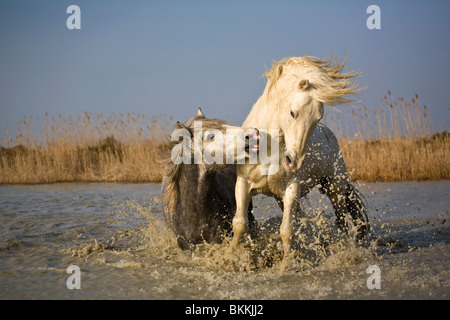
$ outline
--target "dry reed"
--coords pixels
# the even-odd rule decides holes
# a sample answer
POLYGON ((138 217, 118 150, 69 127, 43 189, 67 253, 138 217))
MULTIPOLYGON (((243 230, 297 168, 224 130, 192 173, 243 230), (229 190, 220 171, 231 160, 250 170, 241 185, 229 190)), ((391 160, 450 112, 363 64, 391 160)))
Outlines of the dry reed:
POLYGON ((351 117, 337 113, 323 121, 336 133, 348 169, 353 180, 378 181, 434 180, 450 179, 450 163, 448 159, 450 144, 450 138, 447 132, 435 133, 430 119, 428 107, 420 105, 417 93, 409 102, 401 97, 393 100, 390 90, 381 100, 381 107, 370 110, 365 106, 351 110, 351 117))
POLYGON ((102 114, 96 114, 84 113, 75 119, 71 117, 65 118, 60 115, 56 118, 46 115, 40 119, 26 118, 19 122, 18 132, 14 140, 7 135, 3 142, 6 147, 2 147, 0 154, 0 183, 6 184, 25 183, 84 182, 157 182, 162 180, 162 169, 157 161, 161 152, 167 148, 166 137, 170 132, 171 125, 161 116, 148 119, 144 116, 131 113, 110 116, 106 117, 102 114), (32 126, 35 122, 39 124, 39 129, 32 126))
MULTIPOLYGON (((167 138, 174 126, 171 118, 168 122, 164 116, 149 117, 132 113, 107 116, 100 114, 85 113, 74 118, 59 116, 55 118, 46 114, 40 118, 24 117, 19 123, 16 136, 11 138, 7 132, 0 142, 0 184, 71 182, 160 182, 163 175, 163 169, 158 161, 162 152, 169 148, 167 138)), ((353 180, 378 181, 433 180, 450 178, 450 164, 447 157, 449 153, 450 138, 447 132, 434 133, 426 105, 421 108, 417 93, 410 101, 400 98, 394 100, 388 90, 388 95, 383 97, 381 108, 371 111, 365 106, 343 113, 328 112, 323 120, 337 135, 344 157, 353 180)))

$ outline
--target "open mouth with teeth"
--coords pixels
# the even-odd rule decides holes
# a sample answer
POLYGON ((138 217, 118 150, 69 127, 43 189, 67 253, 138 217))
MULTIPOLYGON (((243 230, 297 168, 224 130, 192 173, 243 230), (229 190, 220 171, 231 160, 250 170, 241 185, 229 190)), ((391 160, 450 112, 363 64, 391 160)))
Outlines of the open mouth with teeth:
POLYGON ((248 152, 251 150, 255 152, 259 151, 259 144, 261 136, 260 135, 259 130, 255 128, 251 128, 246 130, 245 141, 245 151, 248 152))

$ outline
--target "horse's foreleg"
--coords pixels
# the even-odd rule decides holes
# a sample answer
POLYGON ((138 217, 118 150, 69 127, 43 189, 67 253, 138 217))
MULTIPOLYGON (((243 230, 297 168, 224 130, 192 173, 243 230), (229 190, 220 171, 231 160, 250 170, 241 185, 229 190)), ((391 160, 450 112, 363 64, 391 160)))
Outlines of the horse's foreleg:
POLYGON ((291 249, 291 244, 293 231, 292 224, 292 212, 298 205, 298 183, 293 183, 287 187, 283 201, 284 206, 283 211, 283 216, 282 223, 280 229, 280 234, 282 239, 284 252, 285 256, 289 254, 291 249))
POLYGON ((231 244, 232 248, 233 247, 237 246, 244 233, 247 232, 249 220, 248 219, 248 207, 250 199, 250 191, 248 182, 244 178, 237 177, 235 192, 236 204, 236 213, 234 217, 232 222, 233 226, 233 238, 231 244))

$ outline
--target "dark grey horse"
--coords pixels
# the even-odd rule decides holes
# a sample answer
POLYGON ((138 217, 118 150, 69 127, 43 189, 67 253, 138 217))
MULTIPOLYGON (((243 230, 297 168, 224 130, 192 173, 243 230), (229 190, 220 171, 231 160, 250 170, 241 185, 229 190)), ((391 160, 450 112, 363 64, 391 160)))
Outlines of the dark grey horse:
MULTIPOLYGON (((170 151, 164 156, 165 170, 162 189, 163 199, 163 209, 166 221, 176 235, 178 244, 183 249, 191 249, 193 245, 205 242, 210 243, 221 243, 225 236, 232 234, 232 222, 236 209, 235 195, 236 173, 236 166, 232 164, 198 164, 174 163, 171 156, 172 150, 180 141, 174 141, 170 151)), ((194 134, 194 121, 201 121, 202 127, 202 137, 205 130, 215 129, 225 133, 226 128, 231 128, 221 120, 205 118, 200 108, 198 114, 190 119, 184 124, 178 123, 177 128, 187 130, 193 142, 194 134)), ((257 226, 252 211, 251 201, 248 207, 248 214, 250 234, 255 236, 257 226)), ((189 156, 193 159, 193 153, 189 156)))

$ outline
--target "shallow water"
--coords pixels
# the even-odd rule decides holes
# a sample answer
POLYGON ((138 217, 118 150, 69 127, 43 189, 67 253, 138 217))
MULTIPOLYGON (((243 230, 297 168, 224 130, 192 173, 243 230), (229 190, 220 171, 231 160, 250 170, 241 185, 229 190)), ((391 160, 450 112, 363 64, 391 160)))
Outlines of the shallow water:
POLYGON ((273 200, 262 196, 255 198, 255 215, 262 229, 261 240, 244 242, 235 252, 229 252, 227 243, 219 245, 200 244, 193 253, 179 250, 170 231, 166 228, 161 211, 159 184, 65 184, 0 186, 0 299, 221 299, 332 299, 429 298, 448 299, 450 295, 449 263, 450 259, 450 181, 432 182, 372 183, 357 186, 367 199, 372 227, 370 238, 360 247, 336 230, 330 202, 316 190, 302 202, 304 212, 297 220, 295 249, 290 261, 281 261, 281 244, 276 229, 281 213, 273 200), (68 289, 66 281, 72 275, 66 272, 69 265, 79 265, 81 289, 68 289), (374 264, 379 267, 380 289, 369 289, 367 283, 370 276, 366 269, 374 264))

